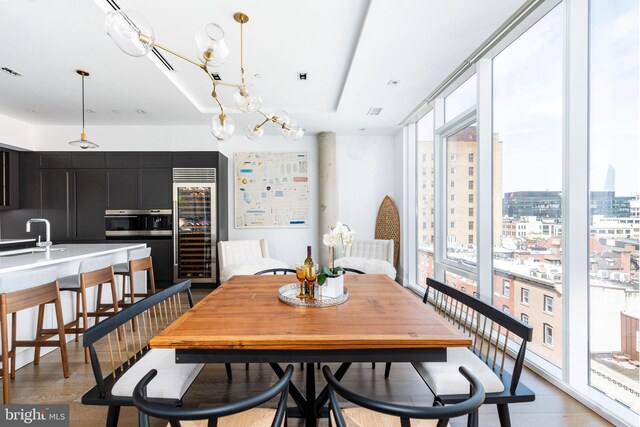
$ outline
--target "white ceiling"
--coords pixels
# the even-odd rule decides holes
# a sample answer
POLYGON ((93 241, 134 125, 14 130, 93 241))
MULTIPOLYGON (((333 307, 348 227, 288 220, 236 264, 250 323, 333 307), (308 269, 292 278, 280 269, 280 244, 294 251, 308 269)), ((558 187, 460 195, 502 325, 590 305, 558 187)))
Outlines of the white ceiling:
MULTIPOLYGON (((395 134, 400 121, 522 4, 525 0, 262 0, 184 0, 179 2, 166 0, 115 0, 123 10, 132 9, 143 15, 153 25, 157 41, 190 57, 195 57, 193 34, 209 22, 215 22, 224 28, 231 51, 228 61, 218 70, 225 81, 239 82, 239 25, 232 19, 235 12, 244 11, 251 19, 245 26, 245 67, 249 81, 261 92, 265 106, 285 109, 309 133, 330 130, 343 134, 395 134), (370 107, 383 107, 380 116, 366 116, 370 107), (308 81, 297 81, 298 71, 308 72, 308 81), (399 86, 387 86, 388 80, 400 80, 399 86)), ((80 77, 74 72, 78 67, 88 70, 92 75, 86 79, 86 108, 96 112, 86 114, 87 129, 94 125, 209 125, 216 103, 210 96, 211 81, 196 67, 169 54, 163 54, 176 71, 168 71, 151 56, 137 59, 121 53, 103 30, 104 15, 111 8, 106 0, 0 0, 0 67, 8 67, 22 73, 23 78, 0 73, 0 114, 38 125, 80 125, 80 77)), ((258 116, 236 114, 237 125, 257 121, 258 116)))

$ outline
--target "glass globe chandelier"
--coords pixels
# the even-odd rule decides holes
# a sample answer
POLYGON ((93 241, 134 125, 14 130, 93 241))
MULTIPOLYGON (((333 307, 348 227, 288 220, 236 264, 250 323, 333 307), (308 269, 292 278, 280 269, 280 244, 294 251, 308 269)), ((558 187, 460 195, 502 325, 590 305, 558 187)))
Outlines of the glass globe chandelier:
POLYGON ((100 147, 96 144, 87 139, 87 136, 85 130, 85 118, 84 89, 84 78, 89 76, 89 72, 79 69, 75 72, 82 77, 82 129, 80 139, 69 142, 70 145, 84 149, 95 148, 100 147))
POLYGON ((223 29, 219 25, 212 23, 207 24, 204 29, 195 35, 196 61, 156 42, 152 26, 141 16, 135 12, 118 10, 108 14, 105 20, 105 30, 119 48, 124 52, 132 56, 145 56, 155 48, 161 49, 202 69, 211 79, 213 87, 211 95, 219 106, 220 114, 214 115, 212 119, 211 133, 220 141, 228 139, 233 136, 235 129, 235 120, 227 114, 227 109, 247 113, 256 113, 262 116, 262 120, 254 125, 247 125, 244 129, 245 134, 251 141, 260 138, 264 133, 263 126, 270 122, 280 127, 283 135, 289 139, 301 139, 305 131, 289 118, 288 114, 282 110, 272 114, 262 110, 262 98, 252 85, 246 83, 243 59, 243 26, 250 19, 246 14, 239 12, 234 14, 234 20, 240 24, 240 68, 241 80, 239 84, 226 82, 214 79, 208 68, 223 65, 229 54, 229 49, 226 43, 223 29), (218 87, 228 87, 233 89, 233 105, 223 105, 218 96, 218 87))

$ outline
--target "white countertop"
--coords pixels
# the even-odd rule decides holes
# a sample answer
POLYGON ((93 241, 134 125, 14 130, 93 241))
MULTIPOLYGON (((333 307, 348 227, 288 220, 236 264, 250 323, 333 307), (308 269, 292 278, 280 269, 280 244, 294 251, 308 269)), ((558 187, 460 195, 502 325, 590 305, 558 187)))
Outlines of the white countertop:
POLYGON ((16 244, 19 243, 35 242, 36 238, 28 238, 26 239, 0 239, 0 245, 16 244))
POLYGON ((65 244, 53 245, 49 254, 43 252, 39 252, 6 256, 0 256, 0 274, 69 262, 91 257, 98 256, 120 252, 136 248, 142 248, 146 246, 144 243, 116 244, 99 243, 97 244, 65 244))

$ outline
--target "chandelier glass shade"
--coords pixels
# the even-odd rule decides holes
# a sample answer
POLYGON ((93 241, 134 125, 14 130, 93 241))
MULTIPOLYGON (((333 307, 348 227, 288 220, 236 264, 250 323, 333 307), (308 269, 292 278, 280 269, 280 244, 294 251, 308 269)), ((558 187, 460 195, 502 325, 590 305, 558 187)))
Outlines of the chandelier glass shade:
POLYGON ((223 64, 229 56, 229 48, 225 40, 224 30, 218 25, 213 23, 207 24, 204 29, 195 35, 196 60, 189 58, 157 42, 152 27, 145 19, 135 12, 119 10, 107 14, 105 21, 105 29, 116 45, 124 52, 132 56, 145 56, 155 48, 165 51, 202 69, 210 77, 213 87, 211 95, 220 109, 220 113, 213 116, 211 132, 220 141, 231 138, 235 130, 235 120, 227 114, 230 110, 245 113, 254 113, 261 116, 260 121, 254 125, 248 125, 244 130, 245 136, 252 140, 260 138, 264 133, 263 126, 270 122, 279 127, 286 138, 299 139, 304 135, 304 130, 292 121, 283 109, 271 115, 262 109, 262 98, 253 85, 245 83, 245 71, 243 61, 243 25, 249 20, 248 16, 240 12, 234 14, 234 20, 240 24, 240 83, 232 83, 214 79, 209 68, 223 64), (223 105, 218 96, 218 88, 231 88, 233 92, 233 105, 223 105))
POLYGON ((95 148, 100 147, 96 144, 87 139, 87 136, 85 130, 85 122, 84 91, 84 78, 89 76, 89 72, 79 69, 75 72, 80 75, 82 79, 82 129, 80 139, 69 142, 70 145, 84 149, 95 148))

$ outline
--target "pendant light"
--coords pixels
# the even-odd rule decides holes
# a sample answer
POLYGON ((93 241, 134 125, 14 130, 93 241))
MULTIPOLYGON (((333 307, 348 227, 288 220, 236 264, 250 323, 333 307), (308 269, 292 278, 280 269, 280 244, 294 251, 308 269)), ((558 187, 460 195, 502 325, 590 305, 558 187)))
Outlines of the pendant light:
POLYGON ((98 145, 88 140, 85 131, 85 119, 84 90, 84 78, 89 76, 89 72, 79 69, 75 72, 80 75, 82 79, 82 130, 80 139, 69 142, 69 144, 75 147, 78 147, 82 149, 95 148, 99 147, 98 145))

